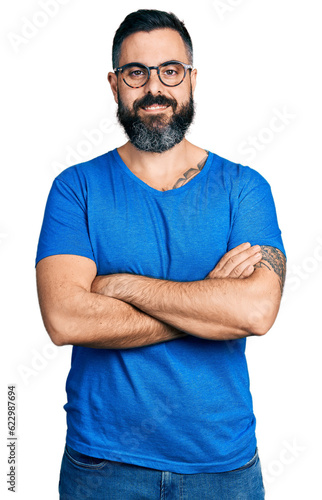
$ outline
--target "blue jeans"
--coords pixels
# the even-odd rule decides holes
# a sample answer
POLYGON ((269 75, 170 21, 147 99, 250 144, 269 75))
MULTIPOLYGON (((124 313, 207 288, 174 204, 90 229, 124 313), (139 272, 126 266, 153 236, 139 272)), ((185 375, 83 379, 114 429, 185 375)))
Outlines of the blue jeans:
POLYGON ((60 500, 199 500, 264 500, 264 490, 260 463, 257 451, 251 461, 240 468, 232 471, 221 473, 180 474, 146 468, 129 464, 109 461, 87 456, 72 449, 66 445, 62 461, 59 485, 60 500))

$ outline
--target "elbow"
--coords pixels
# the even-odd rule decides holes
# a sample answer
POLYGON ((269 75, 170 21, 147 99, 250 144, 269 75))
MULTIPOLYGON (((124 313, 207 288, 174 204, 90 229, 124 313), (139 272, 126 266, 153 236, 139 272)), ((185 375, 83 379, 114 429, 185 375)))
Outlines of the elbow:
POLYGON ((60 332, 48 332, 51 339, 54 344, 59 347, 64 346, 69 344, 69 343, 64 335, 60 332))
POLYGON ((67 331, 67 322, 58 317, 54 317, 44 316, 43 320, 45 328, 51 340, 55 345, 59 347, 67 345, 72 344, 71 337, 72 339, 72 334, 71 330, 67 331))
POLYGON ((247 329, 251 335, 258 336, 262 336, 266 334, 272 327, 276 319, 279 307, 279 305, 274 301, 267 300, 263 300, 253 305, 249 311, 247 321, 248 326, 247 329))
POLYGON ((67 341, 67 337, 65 333, 62 330, 54 328, 51 324, 50 326, 45 323, 45 327, 47 332, 48 333, 51 340, 56 346, 60 347, 68 344, 71 343, 67 341))
POLYGON ((251 328, 249 328, 249 334, 252 336, 262 336, 266 334, 271 328, 272 324, 271 326, 269 326, 265 323, 261 323, 256 325, 255 325, 251 328))

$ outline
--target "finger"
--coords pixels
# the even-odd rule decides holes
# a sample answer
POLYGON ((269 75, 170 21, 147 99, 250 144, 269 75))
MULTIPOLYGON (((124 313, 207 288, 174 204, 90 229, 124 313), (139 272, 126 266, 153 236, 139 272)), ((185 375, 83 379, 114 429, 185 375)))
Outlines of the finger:
POLYGON ((255 269, 256 268, 252 265, 248 265, 244 271, 240 274, 239 279, 242 279, 250 277, 253 273, 255 269))
POLYGON ((246 277, 242 274, 245 273, 248 277, 250 270, 251 269, 245 270, 251 266, 253 272, 255 264, 256 264, 262 259, 262 255, 261 252, 257 252, 257 253, 247 259, 233 269, 227 277, 234 278, 238 278, 242 277, 246 277))
POLYGON ((245 242, 233 248, 224 254, 221 260, 219 261, 227 261, 228 259, 233 257, 245 251, 246 250, 251 248, 251 244, 249 242, 245 242))
MULTIPOLYGON (((228 277, 237 267, 237 275, 240 270, 239 266, 257 253, 260 252, 261 248, 258 244, 254 246, 242 249, 235 248, 233 253, 232 251, 226 253, 219 262, 214 269, 216 275, 220 274, 222 278, 223 277, 228 277)), ((247 262, 247 265, 251 264, 253 262, 247 262)), ((244 266, 242 270, 243 271, 246 266, 244 266)))
POLYGON ((224 254, 223 256, 216 265, 214 269, 218 269, 216 270, 219 271, 225 266, 229 259, 230 259, 250 248, 251 248, 251 246, 249 242, 245 242, 232 249, 224 254))
POLYGON ((243 264, 247 266, 244 270, 243 270, 239 276, 235 276, 241 278, 245 278, 251 276, 253 273, 255 269, 255 265, 262 260, 262 254, 263 253, 259 252, 249 259, 247 260, 253 263, 252 264, 247 265, 247 262, 243 263, 243 264))

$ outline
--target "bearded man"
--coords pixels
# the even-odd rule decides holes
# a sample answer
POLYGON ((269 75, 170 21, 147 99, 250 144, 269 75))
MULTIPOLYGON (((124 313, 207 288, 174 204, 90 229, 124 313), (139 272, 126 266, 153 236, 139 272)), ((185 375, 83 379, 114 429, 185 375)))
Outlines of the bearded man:
POLYGON ((59 488, 61 499, 180 499, 259 500, 265 498, 255 432, 255 423, 245 353, 246 337, 265 335, 273 325, 279 308, 285 276, 285 254, 270 186, 262 176, 253 169, 233 163, 189 142, 185 136, 194 116, 193 96, 198 72, 193 66, 192 42, 185 26, 174 14, 155 10, 140 10, 127 16, 116 32, 113 44, 113 69, 108 78, 118 109, 118 117, 129 138, 126 144, 89 161, 66 169, 55 180, 49 195, 37 252, 37 279, 41 311, 46 329, 56 346, 73 345, 72 363, 67 382, 67 434, 60 475, 59 488))

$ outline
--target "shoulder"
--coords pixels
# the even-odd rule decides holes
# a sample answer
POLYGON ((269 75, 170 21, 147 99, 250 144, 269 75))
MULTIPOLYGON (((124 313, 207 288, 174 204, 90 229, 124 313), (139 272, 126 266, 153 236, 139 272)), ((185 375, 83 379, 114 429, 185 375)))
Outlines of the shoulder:
POLYGON ((250 188, 258 186, 269 186, 268 181, 255 169, 227 159, 220 156, 214 153, 210 153, 212 157, 212 170, 221 176, 222 176, 225 182, 233 185, 241 190, 245 188, 250 188))
POLYGON ((114 155, 114 151, 110 151, 90 160, 69 167, 62 171, 54 180, 60 182, 67 184, 71 187, 86 184, 91 178, 100 178, 105 171, 106 171, 113 160, 114 155))

